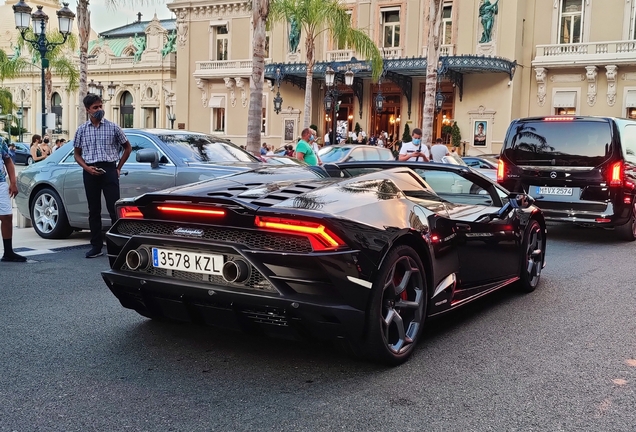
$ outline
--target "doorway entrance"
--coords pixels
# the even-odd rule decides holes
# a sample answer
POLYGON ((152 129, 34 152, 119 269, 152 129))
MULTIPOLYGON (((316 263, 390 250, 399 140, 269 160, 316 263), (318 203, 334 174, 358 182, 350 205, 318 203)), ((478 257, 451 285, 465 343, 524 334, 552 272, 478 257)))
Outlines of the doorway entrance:
POLYGON ((379 89, 379 85, 372 85, 371 111, 373 114, 371 118, 371 127, 368 134, 378 135, 382 132, 386 132, 389 137, 389 143, 401 138, 401 121, 400 112, 402 96, 400 89, 396 85, 384 83, 381 88, 382 94, 385 99, 382 112, 378 113, 375 108, 375 102, 379 89))

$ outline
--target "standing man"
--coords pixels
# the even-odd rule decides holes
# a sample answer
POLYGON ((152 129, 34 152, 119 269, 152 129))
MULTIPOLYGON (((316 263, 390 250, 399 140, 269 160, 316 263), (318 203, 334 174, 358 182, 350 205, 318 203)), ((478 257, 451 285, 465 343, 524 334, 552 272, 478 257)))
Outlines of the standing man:
POLYGON ((17 195, 18 191, 14 164, 9 154, 9 151, 5 140, 0 137, 0 213, 1 231, 3 242, 4 253, 1 262, 26 262, 27 258, 17 254, 13 251, 12 244, 12 216, 13 212, 11 199, 17 195), (5 175, 5 167, 8 178, 8 180, 5 175))
POLYGON ((325 146, 329 146, 330 144, 330 142, 332 131, 331 127, 328 132, 325 134, 324 139, 324 144, 325 146))
POLYGON ((303 161, 309 165, 314 166, 318 166, 318 160, 314 151, 309 143, 311 141, 314 139, 313 135, 310 128, 305 128, 301 133, 301 139, 298 143, 296 147, 296 155, 297 159, 303 161))
POLYGON ((442 163, 443 157, 450 154, 446 145, 444 145, 441 138, 437 138, 435 144, 431 148, 430 152, 432 161, 435 162, 442 163))
POLYGON ((421 140, 422 132, 421 128, 414 128, 412 132, 412 142, 403 142, 399 154, 398 161, 419 161, 428 162, 430 154, 427 146, 422 144, 421 140))
POLYGON ((103 193, 112 224, 116 222, 115 203, 120 197, 119 180, 121 169, 133 149, 120 127, 104 118, 104 113, 101 96, 90 93, 82 100, 90 119, 77 129, 74 140, 74 158, 83 169, 83 179, 89 210, 89 223, 91 234, 91 248, 86 254, 86 258, 94 258, 102 255, 101 195, 103 193), (123 152, 120 157, 120 151, 123 147, 123 152))

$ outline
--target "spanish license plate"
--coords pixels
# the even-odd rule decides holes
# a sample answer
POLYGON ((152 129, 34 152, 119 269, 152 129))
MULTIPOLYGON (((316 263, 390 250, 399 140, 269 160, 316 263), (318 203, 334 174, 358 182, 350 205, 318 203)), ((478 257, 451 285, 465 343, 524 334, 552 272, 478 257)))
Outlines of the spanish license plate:
POLYGON ((543 195, 550 195, 571 196, 573 193, 573 188, 561 187, 537 187, 538 191, 537 190, 538 194, 543 195))
POLYGON ((157 248, 152 248, 153 267, 173 270, 215 275, 220 275, 222 267, 224 263, 224 259, 223 255, 208 254, 157 248))

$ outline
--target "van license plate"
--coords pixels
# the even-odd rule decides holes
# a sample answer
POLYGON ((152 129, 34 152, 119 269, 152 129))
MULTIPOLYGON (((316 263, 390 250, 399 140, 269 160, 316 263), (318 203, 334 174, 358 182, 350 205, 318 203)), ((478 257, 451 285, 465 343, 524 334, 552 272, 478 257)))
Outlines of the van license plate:
POLYGON ((552 195, 567 196, 571 196, 573 193, 573 188, 559 187, 537 187, 538 191, 538 194, 543 195, 552 195))

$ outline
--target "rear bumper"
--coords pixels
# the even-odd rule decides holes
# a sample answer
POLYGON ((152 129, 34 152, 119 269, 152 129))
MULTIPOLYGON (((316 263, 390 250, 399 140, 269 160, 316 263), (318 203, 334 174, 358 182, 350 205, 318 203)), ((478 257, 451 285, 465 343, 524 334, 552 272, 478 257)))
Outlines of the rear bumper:
POLYGON ((297 339, 307 338, 322 339, 344 338, 351 339, 359 339, 363 334, 365 318, 365 312, 346 305, 295 299, 274 295, 266 295, 250 292, 241 292, 221 287, 203 287, 184 285, 182 281, 169 281, 148 277, 142 277, 109 270, 102 272, 102 276, 109 288, 124 307, 133 309, 147 316, 200 324, 235 330, 260 332, 270 336, 297 339))
POLYGON ((534 204, 542 210, 544 217, 546 221, 554 221, 578 224, 586 224, 610 227, 622 225, 628 222, 630 217, 630 206, 624 205, 617 208, 611 203, 577 203, 555 202, 541 200, 537 200, 534 204))

